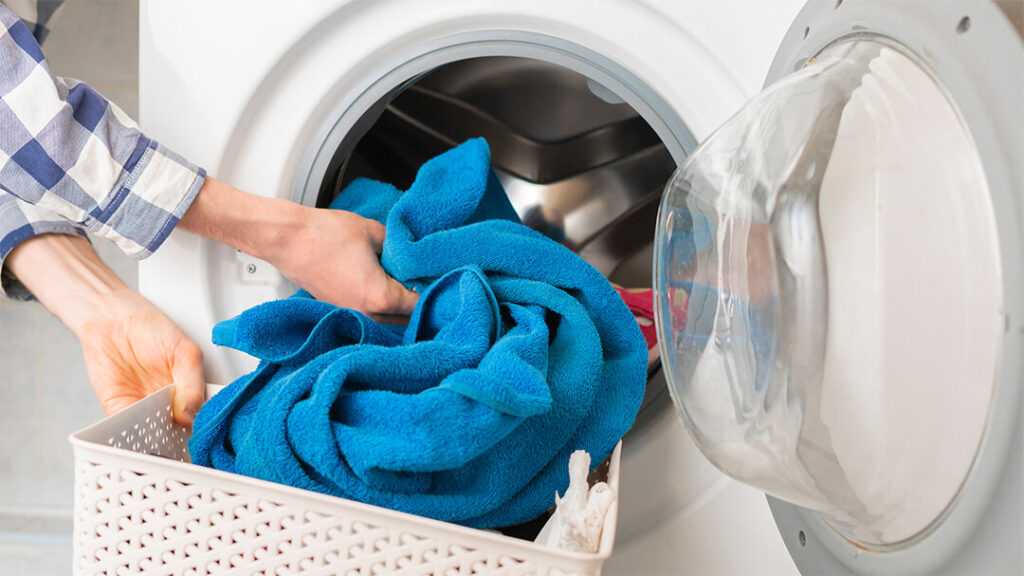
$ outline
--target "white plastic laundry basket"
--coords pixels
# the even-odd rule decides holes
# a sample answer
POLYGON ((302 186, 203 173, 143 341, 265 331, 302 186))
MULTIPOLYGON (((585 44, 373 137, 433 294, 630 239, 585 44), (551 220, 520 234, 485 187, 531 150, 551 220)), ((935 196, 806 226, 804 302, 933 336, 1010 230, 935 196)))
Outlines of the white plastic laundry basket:
MULTIPOLYGON (((187 445, 189 431, 172 423, 170 388, 165 388, 119 413, 70 436, 75 455, 74 568, 75 575, 173 575, 228 574, 251 575, 318 574, 328 575, 427 574, 452 575, 542 575, 599 574, 603 561, 611 555, 617 515, 617 501, 608 512, 598 554, 565 551, 490 532, 473 529, 189 464, 187 445)), ((619 446, 611 456, 608 483, 618 492, 619 446)), ((221 387, 208 386, 208 396, 221 387)))

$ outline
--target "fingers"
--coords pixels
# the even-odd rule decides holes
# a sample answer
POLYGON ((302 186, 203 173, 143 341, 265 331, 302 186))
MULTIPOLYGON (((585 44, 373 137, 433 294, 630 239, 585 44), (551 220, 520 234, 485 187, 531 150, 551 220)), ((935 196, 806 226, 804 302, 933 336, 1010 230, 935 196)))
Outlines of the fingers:
POLYGON ((381 317, 390 316, 407 316, 411 315, 420 296, 408 290, 400 283, 389 276, 385 282, 383 304, 370 311, 381 317))
POLYGON ((386 234, 386 227, 375 220, 367 220, 366 225, 367 234, 371 244, 377 254, 381 254, 386 234))
POLYGON ((394 324, 404 323, 408 321, 408 317, 412 312, 420 296, 408 290, 399 282, 380 271, 381 281, 374 282, 373 287, 367 287, 367 292, 364 296, 364 304, 359 309, 378 322, 394 324))
POLYGON ((397 314, 406 316, 411 315, 419 299, 419 295, 405 288, 405 286, 393 279, 389 277, 389 291, 394 305, 390 312, 392 314, 397 314))
POLYGON ((189 340, 185 340, 176 350, 172 370, 172 374, 174 385, 173 406, 173 416, 176 423, 182 426, 191 426, 205 399, 205 379, 202 366, 202 353, 196 344, 189 340))
POLYGON ((320 210, 317 214, 330 216, 323 222, 329 222, 331 227, 316 225, 302 253, 295 253, 287 260, 273 263, 294 282, 318 299, 342 307, 355 309, 383 321, 407 321, 406 317, 411 314, 419 297, 390 277, 382 267, 380 259, 386 236, 386 227, 381 223, 350 212, 320 210))
MULTIPOLYGON (((400 323, 407 320, 406 316, 410 316, 420 296, 408 290, 400 283, 389 276, 386 277, 383 293, 376 298, 371 295, 367 295, 367 300, 376 304, 369 311, 376 320, 387 323, 400 323)), ((367 227, 368 235, 376 253, 381 253, 386 233, 386 227, 375 221, 370 220, 367 227)))

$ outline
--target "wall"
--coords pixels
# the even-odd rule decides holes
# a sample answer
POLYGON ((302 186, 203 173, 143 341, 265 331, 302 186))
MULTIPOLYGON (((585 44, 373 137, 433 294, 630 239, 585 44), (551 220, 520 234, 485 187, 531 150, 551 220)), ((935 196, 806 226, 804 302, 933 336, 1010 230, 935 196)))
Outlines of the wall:
MULTIPOLYGON (((38 303, 20 303, 0 298, 0 492, 0 574, 62 575, 71 573, 71 558, 73 458, 67 435, 102 418, 102 410, 89 385, 77 339, 38 303)), ((138 108, 138 2, 134 0, 70 0, 56 16, 43 49, 55 74, 84 80, 136 118, 138 108)), ((137 263, 123 256, 110 242, 93 240, 101 256, 131 287, 137 284, 137 263)))

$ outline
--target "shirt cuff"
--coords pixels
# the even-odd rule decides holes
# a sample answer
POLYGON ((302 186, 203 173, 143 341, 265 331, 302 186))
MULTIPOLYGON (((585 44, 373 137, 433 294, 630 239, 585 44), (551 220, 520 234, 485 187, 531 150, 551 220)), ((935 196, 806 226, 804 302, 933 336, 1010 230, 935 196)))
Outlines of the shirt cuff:
POLYGON ((141 135, 133 155, 137 160, 112 200, 101 210, 89 215, 83 224, 92 233, 111 240, 128 256, 139 259, 149 256, 162 244, 187 210, 205 182, 206 172, 153 140, 141 135))

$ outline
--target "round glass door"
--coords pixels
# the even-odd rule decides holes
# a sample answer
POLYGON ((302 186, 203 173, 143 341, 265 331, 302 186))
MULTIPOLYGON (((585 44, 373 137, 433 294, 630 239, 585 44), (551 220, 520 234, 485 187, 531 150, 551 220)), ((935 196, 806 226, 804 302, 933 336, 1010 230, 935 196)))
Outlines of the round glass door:
POLYGON ((836 42, 801 69, 769 87, 702 144, 677 171, 663 196, 656 239, 654 281, 661 352, 676 407, 699 447, 723 471, 774 496, 817 511, 846 538, 873 550, 896 547, 928 532, 955 501, 984 436, 996 373, 1002 326, 999 251, 992 205, 978 153, 953 103, 923 64, 894 44, 871 36, 836 42))

